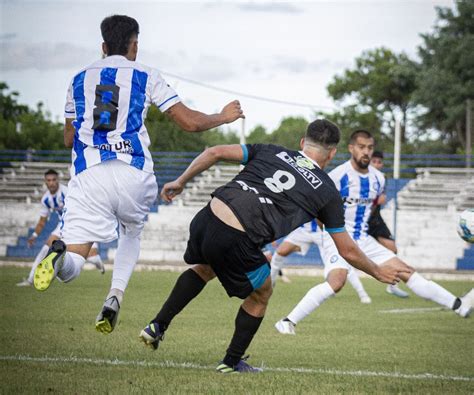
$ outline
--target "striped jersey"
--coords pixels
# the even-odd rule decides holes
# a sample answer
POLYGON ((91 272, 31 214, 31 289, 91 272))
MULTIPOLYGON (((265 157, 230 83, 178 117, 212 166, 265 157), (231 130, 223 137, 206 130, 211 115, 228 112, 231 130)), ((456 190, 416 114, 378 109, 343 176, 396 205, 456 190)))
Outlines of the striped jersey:
POLYGON ((315 233, 319 231, 318 223, 317 223, 316 219, 314 219, 300 226, 300 228, 303 228, 306 232, 311 233, 315 233))
POLYGON ((57 212, 58 215, 61 216, 63 211, 65 198, 67 194, 67 188, 65 185, 59 184, 58 189, 55 194, 51 194, 49 190, 46 191, 41 200, 41 204, 40 215, 42 217, 48 217, 50 212, 57 212))
POLYGON ((329 175, 334 182, 342 197, 344 204, 344 212, 346 229, 355 241, 367 237, 368 221, 374 201, 384 192, 385 184, 385 178, 382 172, 369 165, 367 174, 362 174, 355 170, 349 160, 332 170, 329 175))
POLYGON ((71 174, 75 175, 92 166, 108 160, 118 159, 146 172, 153 172, 153 161, 149 151, 150 139, 144 123, 149 106, 153 103, 163 112, 181 101, 175 91, 167 84, 158 71, 136 62, 127 60, 124 56, 114 55, 97 61, 79 72, 72 80, 67 93, 65 109, 65 117, 74 119, 75 133, 72 152, 72 163, 71 174))

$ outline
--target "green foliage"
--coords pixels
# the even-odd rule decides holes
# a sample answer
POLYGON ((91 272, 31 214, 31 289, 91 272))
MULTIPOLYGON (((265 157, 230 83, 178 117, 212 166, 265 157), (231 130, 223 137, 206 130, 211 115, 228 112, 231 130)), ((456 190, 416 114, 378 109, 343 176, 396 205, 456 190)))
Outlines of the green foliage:
POLYGON ((49 114, 44 111, 42 103, 38 103, 36 110, 33 110, 24 105, 19 104, 17 100, 19 95, 17 92, 7 92, 8 85, 0 82, 0 149, 25 149, 32 148, 41 150, 57 150, 64 149, 62 125, 51 121, 49 114))
POLYGON ((334 81, 327 86, 328 92, 333 99, 342 104, 354 106, 348 113, 354 112, 367 113, 372 112, 378 119, 378 123, 393 135, 395 115, 402 115, 402 138, 405 142, 405 132, 410 110, 414 108, 414 104, 412 100, 412 95, 416 87, 415 81, 417 68, 415 63, 402 53, 397 55, 390 50, 384 47, 364 52, 355 61, 356 65, 354 69, 346 70, 342 76, 335 76, 334 81))
POLYGON ((454 150, 465 143, 466 98, 474 99, 474 1, 455 1, 455 10, 448 8, 437 8, 438 20, 433 32, 423 35, 423 43, 419 48, 419 54, 422 60, 422 66, 417 79, 418 88, 414 96, 415 100, 426 108, 426 112, 419 117, 419 125, 424 128, 435 128, 443 133, 442 140, 454 150))
MULTIPOLYGON (((1 354, 3 358, 11 356, 13 360, 0 359, 0 394, 36 394, 40 393, 81 394, 97 393, 118 394, 140 393, 181 394, 285 394, 380 393, 449 394, 473 392, 472 356, 474 352, 471 319, 462 319, 448 309, 397 314, 384 314, 379 311, 394 309, 436 308, 435 304, 413 296, 404 301, 387 294, 384 286, 371 279, 361 279, 374 302, 369 305, 361 305, 354 290, 348 285, 297 325, 297 336, 282 336, 272 326, 291 310, 308 289, 321 282, 322 278, 293 276, 291 284, 279 283, 274 291, 263 321, 249 348, 249 363, 266 368, 265 373, 231 377, 216 374, 214 368, 224 355, 233 333, 235 316, 241 303, 237 298, 228 298, 217 279, 210 281, 201 294, 190 303, 172 322, 159 349, 155 351, 145 348, 138 338, 139 331, 152 319, 174 285, 179 274, 162 271, 135 272, 131 278, 116 329, 112 334, 105 336, 95 331, 94 321, 110 285, 111 272, 101 275, 96 271, 83 271, 80 277, 67 285, 55 281, 47 292, 39 293, 32 289, 15 287, 15 283, 28 273, 28 268, 1 267, 0 272, 0 334, 1 354), (446 376, 463 376, 465 380, 451 380, 446 376), (32 359, 18 360, 21 355, 32 359), (51 359, 40 362, 44 356, 51 359)), ((472 281, 444 282, 440 284, 458 296, 472 288, 472 281)))

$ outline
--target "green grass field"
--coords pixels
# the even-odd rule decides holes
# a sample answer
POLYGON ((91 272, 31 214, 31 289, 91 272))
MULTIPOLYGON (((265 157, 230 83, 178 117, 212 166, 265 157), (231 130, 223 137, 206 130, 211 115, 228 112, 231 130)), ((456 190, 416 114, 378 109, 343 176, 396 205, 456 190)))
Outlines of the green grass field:
MULTIPOLYGON (((109 287, 110 271, 103 276, 94 271, 83 272, 78 280, 66 285, 55 282, 49 291, 40 293, 31 288, 19 288, 14 285, 28 270, 17 268, 0 268, 1 319, 0 324, 0 393, 196 393, 474 393, 474 318, 462 319, 449 311, 431 310, 436 305, 413 296, 406 300, 398 299, 385 293, 384 286, 371 279, 362 280, 374 302, 370 305, 361 305, 353 290, 348 285, 337 297, 330 300, 297 327, 297 336, 284 336, 277 333, 273 326, 275 322, 289 312, 310 287, 322 279, 294 277, 291 284, 279 283, 270 302, 266 317, 249 350, 251 364, 267 367, 266 372, 256 375, 222 375, 214 372, 214 368, 223 356, 233 331, 233 324, 239 301, 227 297, 218 282, 214 281, 172 323, 159 350, 154 353, 137 340, 139 332, 155 314, 174 284, 177 274, 165 272, 138 272, 132 278, 122 308, 119 324, 111 335, 101 335, 94 330, 94 321, 109 287), (426 308, 422 312, 381 313, 385 310, 426 308)), ((442 282, 452 293, 463 294, 474 285, 468 282, 442 282)))

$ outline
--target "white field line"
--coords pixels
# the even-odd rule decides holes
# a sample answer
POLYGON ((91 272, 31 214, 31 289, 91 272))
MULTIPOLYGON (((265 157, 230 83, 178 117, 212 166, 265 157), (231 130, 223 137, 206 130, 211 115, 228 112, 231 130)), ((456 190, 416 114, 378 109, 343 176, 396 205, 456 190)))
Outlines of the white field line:
POLYGON ((379 313, 397 314, 401 314, 408 313, 408 314, 417 313, 432 312, 434 311, 449 310, 442 307, 433 307, 429 308, 406 308, 398 309, 380 310, 379 313))
MULTIPOLYGON (((212 366, 201 365, 189 362, 182 362, 168 361, 156 362, 110 359, 99 359, 72 357, 34 357, 26 355, 0 355, 0 361, 10 361, 40 363, 78 364, 143 367, 148 368, 176 368, 189 369, 212 370, 216 367, 212 366)), ((412 374, 408 374, 397 372, 357 371, 348 371, 333 369, 290 368, 277 367, 273 368, 269 367, 263 367, 266 372, 276 372, 303 373, 329 375, 366 377, 379 377, 405 379, 426 380, 436 380, 455 381, 474 382, 474 377, 445 375, 428 373, 412 374)))

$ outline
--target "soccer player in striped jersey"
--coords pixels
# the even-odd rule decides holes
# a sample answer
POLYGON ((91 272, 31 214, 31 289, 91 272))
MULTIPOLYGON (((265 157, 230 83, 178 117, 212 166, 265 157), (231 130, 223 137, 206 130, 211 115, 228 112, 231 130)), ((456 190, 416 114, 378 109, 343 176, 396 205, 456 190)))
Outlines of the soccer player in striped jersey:
POLYGON ((46 290, 56 276, 65 282, 71 281, 79 275, 93 241, 109 242, 117 238, 118 226, 118 246, 114 263, 111 288, 96 321, 96 330, 108 334, 114 329, 124 293, 138 258, 140 249, 140 237, 146 216, 157 197, 158 188, 153 168, 153 161, 148 148, 150 141, 144 121, 151 103, 170 116, 175 123, 187 132, 201 132, 244 117, 238 101, 233 101, 226 105, 220 113, 208 115, 185 106, 175 91, 166 83, 157 70, 137 62, 139 25, 135 19, 122 15, 114 15, 104 19, 100 26, 103 39, 102 47, 104 58, 84 68, 73 77, 67 93, 64 135, 65 145, 72 148, 72 174, 63 217, 62 239, 54 242, 47 256, 38 266, 35 272, 34 286, 41 291, 46 290))
MULTIPOLYGON (((367 130, 357 130, 350 136, 349 149, 351 156, 350 160, 332 170, 329 175, 340 192, 344 203, 344 215, 347 232, 369 259, 381 266, 403 263, 393 252, 383 246, 367 233, 368 227, 368 221, 374 201, 384 192, 385 179, 382 173, 369 164, 374 148, 374 138, 367 130)), ((323 239, 324 247, 322 251, 325 268, 325 282, 312 288, 308 292, 287 317, 277 322, 275 326, 280 333, 287 334, 295 334, 295 325, 303 319, 329 298, 342 289, 345 283, 349 269, 349 265, 340 255, 329 234, 325 232, 323 239)), ((400 278, 416 295, 435 302, 454 311, 462 317, 466 317, 470 314, 474 300, 474 289, 462 298, 457 297, 433 281, 428 281, 411 267, 406 266, 410 272, 401 274, 400 278)))
MULTIPOLYGON (((37 238, 42 231, 48 219, 49 214, 55 212, 61 218, 63 210, 65 198, 67 194, 67 187, 59 183, 58 174, 55 170, 51 169, 45 172, 44 177, 45 183, 47 190, 41 199, 40 217, 34 230, 27 242, 29 247, 33 246, 37 238)), ((36 256, 28 277, 15 285, 21 287, 25 287, 33 285, 34 273, 36 268, 39 263, 46 255, 53 242, 60 238, 60 229, 61 223, 59 222, 57 226, 51 233, 46 242, 36 256)), ((94 243, 88 256, 87 261, 95 265, 97 269, 104 273, 104 266, 102 261, 98 252, 98 244, 94 243)))
MULTIPOLYGON (((315 244, 321 252, 324 248, 323 241, 323 233, 318 225, 317 220, 313 219, 312 221, 304 224, 290 233, 278 247, 271 259, 271 271, 272 285, 275 286, 277 275, 284 265, 285 257, 293 253, 299 253, 303 256, 307 254, 311 244, 315 244)), ((366 304, 371 304, 371 299, 363 286, 355 269, 349 265, 348 280, 358 295, 361 303, 366 304)))

